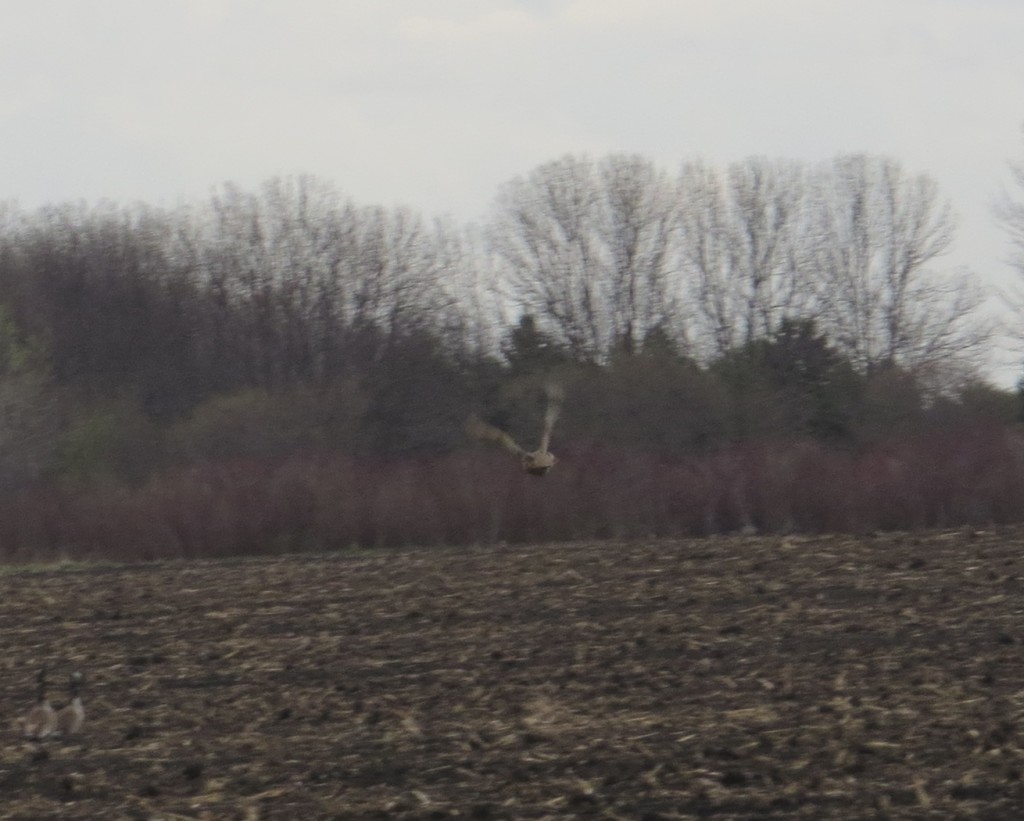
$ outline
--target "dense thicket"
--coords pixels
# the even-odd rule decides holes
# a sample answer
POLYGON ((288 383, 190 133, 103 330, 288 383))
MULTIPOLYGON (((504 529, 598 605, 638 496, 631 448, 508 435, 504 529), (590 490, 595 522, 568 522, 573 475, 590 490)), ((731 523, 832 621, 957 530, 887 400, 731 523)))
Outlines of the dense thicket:
MULTIPOLYGON (((209 490, 171 491, 199 467, 244 480, 291 464, 305 492, 284 493, 299 541, 330 491, 354 506, 343 537, 359 542, 376 510, 397 510, 403 482, 388 472, 465 458, 464 420, 472 408, 528 443, 539 427, 541 384, 555 377, 569 395, 556 438, 575 464, 656 464, 709 470, 699 462, 760 443, 814 442, 852 458, 905 436, 1013 423, 1016 397, 987 386, 975 374, 987 333, 976 311, 982 297, 967 275, 942 273, 931 267, 953 239, 948 211, 928 178, 907 176, 893 161, 853 156, 814 169, 753 159, 723 171, 688 163, 674 180, 641 158, 615 155, 596 163, 569 156, 504 185, 483 231, 425 219, 409 210, 357 205, 314 178, 273 180, 254 192, 227 185, 205 203, 180 208, 62 205, 26 213, 10 206, 0 221, 0 480, 24 525, 27 499, 106 500, 142 493, 195 510, 209 490), (326 464, 363 476, 346 489, 327 480, 326 464), (388 482, 391 502, 367 501, 366 482, 388 482)), ((463 500, 444 516, 466 519, 421 535, 444 541, 504 535, 493 521, 481 530, 479 506, 463 500)), ((752 523, 738 507, 721 522, 706 508, 695 517, 708 529, 752 523)), ((35 532, 26 543, 70 544, 80 537, 35 532)), ((11 543, 25 542, 17 525, 0 513, 11 543)), ((220 489, 220 505, 243 491, 220 489)))

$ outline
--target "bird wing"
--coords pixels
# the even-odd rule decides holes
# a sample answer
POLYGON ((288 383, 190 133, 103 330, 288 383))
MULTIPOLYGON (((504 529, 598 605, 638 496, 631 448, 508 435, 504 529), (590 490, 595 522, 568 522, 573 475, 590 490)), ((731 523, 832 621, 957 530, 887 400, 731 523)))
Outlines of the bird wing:
POLYGON ((564 399, 564 391, 561 386, 554 383, 548 383, 545 387, 545 392, 548 400, 544 418, 544 425, 539 450, 542 454, 548 452, 552 430, 560 414, 562 403, 564 399))
POLYGON ((498 444, 516 455, 522 456, 525 452, 511 436, 498 428, 483 421, 476 414, 472 414, 466 424, 466 429, 469 436, 478 440, 498 444))

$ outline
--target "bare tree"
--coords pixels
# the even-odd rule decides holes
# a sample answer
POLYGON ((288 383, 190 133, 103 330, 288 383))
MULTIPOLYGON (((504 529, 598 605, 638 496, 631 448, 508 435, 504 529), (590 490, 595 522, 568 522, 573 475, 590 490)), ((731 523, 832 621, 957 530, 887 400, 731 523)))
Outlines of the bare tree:
MULTIPOLYGON (((996 216, 1007 232, 1009 236, 1011 250, 1007 261, 1024 277, 1024 200, 1016 199, 1008 191, 1003 191, 996 201, 994 208, 996 216)), ((1024 161, 1009 163, 1013 183, 1018 190, 1017 194, 1024 194, 1024 161)))
POLYGON ((440 236, 436 229, 410 210, 402 208, 389 211, 379 207, 365 207, 354 214, 355 230, 349 235, 354 244, 349 248, 341 273, 348 296, 346 300, 350 324, 373 325, 389 338, 414 325, 432 324, 453 301, 443 283, 450 238, 440 236))
POLYGON ((411 210, 356 206, 313 178, 273 179, 255 193, 226 185, 197 216, 198 224, 192 244, 201 280, 217 310, 210 318, 208 339, 217 351, 232 351, 234 369, 243 372, 246 385, 264 387, 329 379, 360 361, 364 366, 382 354, 382 347, 397 336, 415 330, 441 330, 450 323, 454 299, 445 281, 458 239, 446 225, 428 223, 411 210))
POLYGON ((700 318, 708 354, 717 355, 775 332, 783 320, 801 315, 807 307, 809 294, 802 277, 806 271, 800 260, 805 249, 804 174, 799 165, 755 157, 729 166, 725 174, 701 162, 685 163, 680 176, 678 202, 683 268, 688 275, 693 301, 700 318))
POLYGON ((321 378, 332 365, 332 341, 341 323, 337 283, 344 252, 341 231, 352 208, 332 188, 309 177, 270 180, 255 194, 228 184, 215 194, 206 208, 195 211, 193 237, 189 245, 196 259, 197 277, 209 300, 203 340, 213 348, 206 352, 211 359, 234 358, 232 370, 243 373, 245 385, 266 387, 302 379, 321 378))
POLYGON ((602 255, 607 267, 610 331, 615 342, 631 353, 638 350, 648 334, 657 329, 681 339, 685 333, 683 310, 674 269, 676 261, 674 255, 677 223, 673 203, 674 193, 666 174, 638 155, 611 155, 601 162, 598 169, 600 201, 600 234, 607 253, 602 255))
POLYGON ((578 360, 598 361, 619 343, 632 349, 653 328, 679 328, 679 302, 672 275, 674 230, 671 191, 664 174, 639 156, 611 155, 596 166, 588 159, 569 156, 538 168, 527 177, 515 179, 501 187, 490 232, 491 246, 504 265, 510 298, 549 327, 578 360))
POLYGON ((0 303, 0 489, 6 490, 38 477, 48 465, 54 453, 56 437, 59 427, 59 415, 48 370, 45 354, 33 340, 24 339, 7 308, 0 303))
POLYGON ((436 256, 435 264, 440 274, 445 300, 434 308, 438 324, 437 329, 451 352, 477 359, 498 356, 503 331, 510 323, 507 306, 501 296, 494 255, 490 252, 483 234, 477 225, 461 226, 446 218, 434 221, 434 235, 436 256))
MULTIPOLYGON (((1024 193, 1024 161, 1010 162, 1009 167, 1015 192, 1004 189, 996 199, 993 205, 993 210, 997 220, 1006 232, 1009 240, 1009 252, 1005 261, 1024 279, 1024 200, 1018 198, 1024 193)), ((1010 320, 1003 330, 1010 341, 1015 341, 1018 345, 1024 341, 1024 328, 1020 321, 1024 316, 1024 283, 1018 282, 1000 289, 1000 296, 1010 312, 1010 320)))
POLYGON ((179 309, 182 295, 178 288, 176 263, 168 259, 165 247, 173 228, 173 217, 162 210, 138 206, 128 209, 105 203, 88 209, 83 205, 47 206, 8 225, 7 250, 0 262, 0 301, 9 309, 17 327, 40 342, 48 353, 53 379, 60 384, 78 384, 89 393, 106 395, 113 385, 130 391, 156 413, 168 410, 172 393, 187 393, 190 329, 187 317, 179 309))
POLYGON ((954 227, 949 205, 939 199, 937 184, 925 175, 908 176, 895 160, 855 155, 841 157, 819 169, 815 177, 812 277, 818 305, 817 319, 834 344, 862 371, 896 365, 935 383, 960 365, 976 364, 990 333, 976 315, 984 295, 969 273, 945 274, 930 266, 953 245, 954 227))
POLYGON ((600 245, 595 223, 596 199, 592 164, 588 160, 568 156, 538 168, 526 178, 516 178, 502 187, 497 199, 497 215, 490 234, 493 246, 506 265, 511 298, 552 325, 575 355, 581 358, 596 358, 604 348, 608 336, 606 316, 599 309, 603 301, 594 271, 600 245))

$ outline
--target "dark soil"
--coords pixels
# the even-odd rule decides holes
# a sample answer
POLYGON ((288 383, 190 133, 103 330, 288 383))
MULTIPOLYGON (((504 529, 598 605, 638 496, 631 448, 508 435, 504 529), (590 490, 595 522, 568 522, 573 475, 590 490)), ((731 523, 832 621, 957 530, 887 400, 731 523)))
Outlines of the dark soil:
POLYGON ((56 700, 70 670, 86 674, 86 725, 80 737, 34 744, 7 730, 0 745, 0 817, 7 819, 247 819, 834 818, 1024 818, 1024 530, 861 537, 719 538, 706 540, 546 545, 16 572, 0 577, 0 709, 6 724, 32 703, 37 668, 48 666, 56 700))

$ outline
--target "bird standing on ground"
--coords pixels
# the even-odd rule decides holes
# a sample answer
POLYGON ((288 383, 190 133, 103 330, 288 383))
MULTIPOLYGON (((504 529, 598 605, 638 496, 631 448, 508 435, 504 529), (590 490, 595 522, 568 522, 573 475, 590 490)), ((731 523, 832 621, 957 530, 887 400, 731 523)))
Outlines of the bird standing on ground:
POLYGON ((549 450, 551 433, 559 415, 564 397, 564 392, 560 386, 549 382, 545 387, 547 405, 545 410, 543 430, 539 446, 536 451, 526 451, 506 432, 485 422, 475 414, 471 415, 466 425, 467 432, 472 438, 482 441, 492 442, 519 456, 523 470, 533 476, 544 476, 557 463, 557 459, 549 450))
POLYGON ((58 724, 57 713, 50 704, 46 696, 46 672, 44 667, 37 675, 37 701, 27 714, 17 719, 16 726, 25 737, 36 740, 41 740, 53 734, 57 729, 58 724))
POLYGON ((84 706, 81 697, 81 689, 84 679, 81 673, 76 671, 70 675, 69 686, 70 702, 57 712, 57 727, 62 736, 68 736, 79 732, 84 722, 85 716, 84 706))

